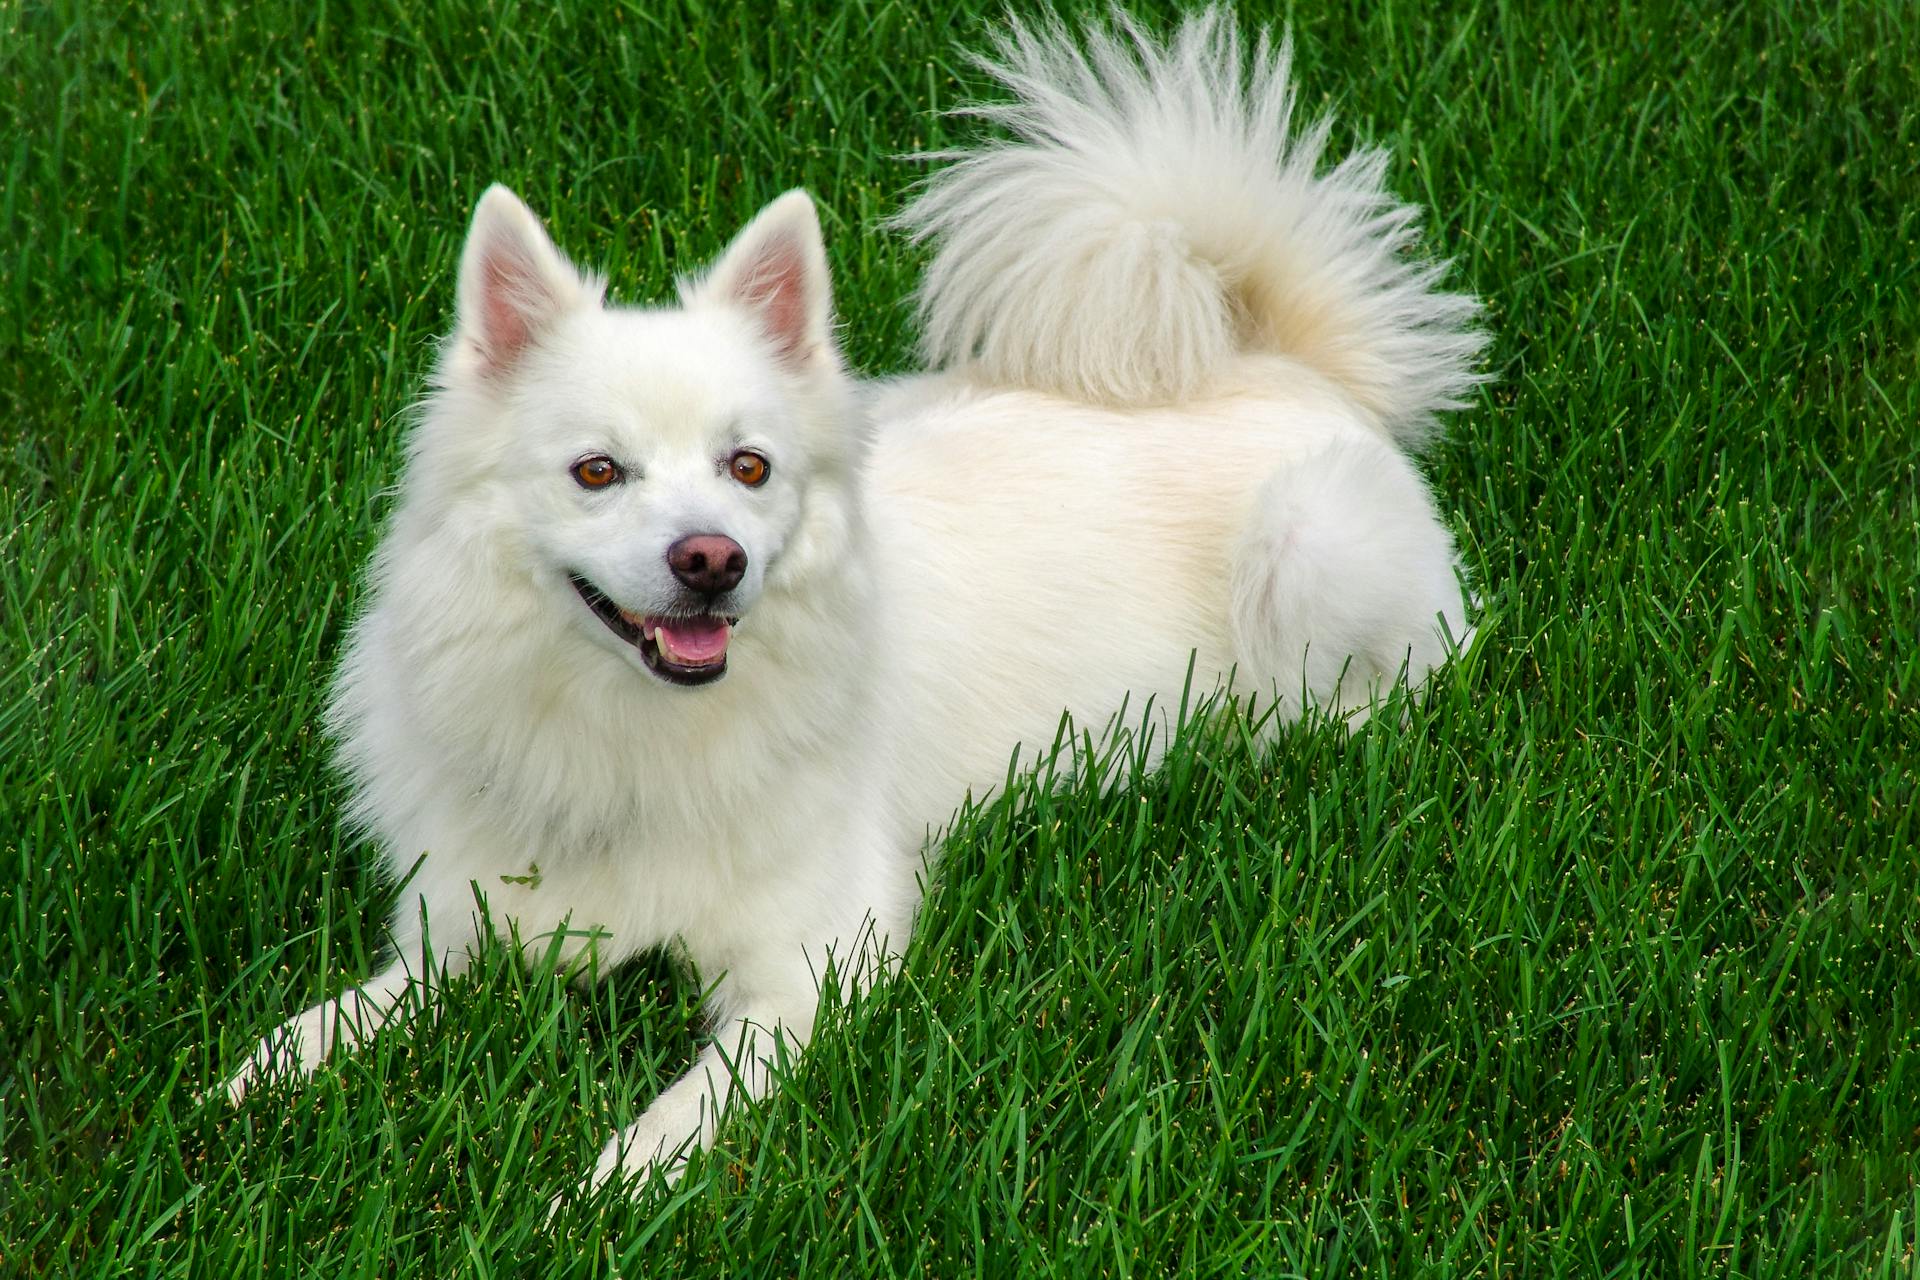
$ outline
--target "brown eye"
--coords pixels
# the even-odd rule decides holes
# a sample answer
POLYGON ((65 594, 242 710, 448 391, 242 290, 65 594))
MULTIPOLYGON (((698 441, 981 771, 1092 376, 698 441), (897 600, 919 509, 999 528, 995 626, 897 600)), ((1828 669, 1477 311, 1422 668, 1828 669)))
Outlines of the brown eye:
POLYGON ((623 478, 623 473, 618 465, 608 457, 597 455, 578 461, 572 469, 573 476, 581 487, 589 489, 605 488, 623 478))
POLYGON ((751 451, 743 450, 734 454, 730 462, 730 471, 734 479, 750 487, 758 487, 767 480, 771 467, 762 455, 751 451))

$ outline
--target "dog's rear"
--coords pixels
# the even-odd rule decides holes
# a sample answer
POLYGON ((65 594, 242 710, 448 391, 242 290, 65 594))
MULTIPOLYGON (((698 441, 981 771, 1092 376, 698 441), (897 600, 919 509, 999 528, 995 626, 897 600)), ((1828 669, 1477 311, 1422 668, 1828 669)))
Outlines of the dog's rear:
MULTIPOLYGON (((1407 456, 1481 380, 1475 364, 1485 344, 1473 298, 1439 287, 1446 264, 1413 255, 1417 211, 1386 191, 1387 155, 1366 149, 1324 166, 1329 121, 1296 128, 1290 46, 1260 33, 1249 48, 1230 17, 1217 8, 1193 16, 1163 42, 1124 18, 1079 38, 1058 25, 1013 26, 982 65, 1013 94, 1011 102, 969 108, 1006 136, 936 157, 945 161, 897 220, 934 249, 918 300, 927 360, 972 384, 1037 390, 1085 404, 1132 409, 1271 415, 1282 432, 1290 395, 1332 389, 1360 428, 1268 472, 1231 553, 1230 631, 1240 673, 1280 694, 1352 708, 1404 669, 1418 679, 1468 631, 1451 540, 1407 456)), ((1207 449, 1204 423, 1194 422, 1196 452, 1207 449)))

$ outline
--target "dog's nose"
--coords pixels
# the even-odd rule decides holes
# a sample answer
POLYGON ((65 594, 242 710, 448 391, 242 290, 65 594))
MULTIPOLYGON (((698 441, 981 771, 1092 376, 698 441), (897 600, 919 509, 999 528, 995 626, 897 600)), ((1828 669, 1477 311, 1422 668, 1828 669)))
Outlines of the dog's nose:
POLYGON ((675 577, 691 590, 708 595, 717 595, 735 587, 743 578, 747 565, 747 553, 736 541, 722 534, 697 534, 680 538, 667 549, 666 559, 675 577))

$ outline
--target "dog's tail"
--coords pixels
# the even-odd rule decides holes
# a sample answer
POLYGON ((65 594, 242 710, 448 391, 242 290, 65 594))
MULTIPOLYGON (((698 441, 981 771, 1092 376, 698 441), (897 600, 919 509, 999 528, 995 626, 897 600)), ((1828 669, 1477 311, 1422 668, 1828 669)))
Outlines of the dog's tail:
POLYGON ((1485 344, 1473 298, 1437 287, 1447 264, 1411 258, 1416 210, 1387 193, 1385 153, 1366 149, 1322 171, 1329 121, 1295 131, 1290 42, 1273 45, 1263 30, 1249 52, 1230 14, 1211 8, 1187 19, 1169 41, 1155 40, 1124 16, 1078 40, 1057 22, 1012 25, 980 65, 1013 93, 1012 102, 963 109, 1003 128, 1011 137, 933 156, 945 162, 896 220, 935 248, 919 297, 925 354, 935 366, 961 367, 994 384, 1027 386, 1097 403, 1128 406, 1200 396, 1239 353, 1284 354, 1325 375, 1402 442, 1416 441, 1480 379, 1475 360, 1485 344))

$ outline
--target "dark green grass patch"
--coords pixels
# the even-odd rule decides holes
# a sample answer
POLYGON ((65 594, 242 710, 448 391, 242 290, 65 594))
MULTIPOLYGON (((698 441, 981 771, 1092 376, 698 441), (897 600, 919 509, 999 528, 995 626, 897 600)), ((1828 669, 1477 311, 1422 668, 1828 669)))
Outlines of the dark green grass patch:
POLYGON ((930 114, 980 88, 956 50, 979 39, 989 6, 399 3, 116 6, 0 3, 0 1273, 58 1275, 1255 1275, 1714 1277, 1911 1274, 1920 1215, 1920 642, 1920 18, 1904 4, 1292 6, 1305 101, 1340 112, 1341 137, 1391 146, 1398 190, 1429 205, 1432 241, 1488 301, 1497 377, 1431 462, 1486 605, 1478 644, 1421 705, 1352 735, 1310 726, 1257 750, 1239 720, 1183 741, 1160 774, 1108 793, 1039 789, 962 822, 899 980, 833 1015, 808 1058, 671 1193, 572 1211, 546 1234, 545 1205, 692 1055, 699 985, 658 963, 579 990, 492 952, 435 1023, 384 1037, 305 1088, 268 1090, 236 1110, 194 1103, 274 1023, 372 966, 388 899, 343 837, 315 713, 397 463, 406 411, 448 318, 459 234, 488 181, 512 183, 622 298, 659 297, 779 190, 806 184, 824 205, 850 355, 876 373, 909 366, 913 255, 876 226, 947 126, 930 114))

